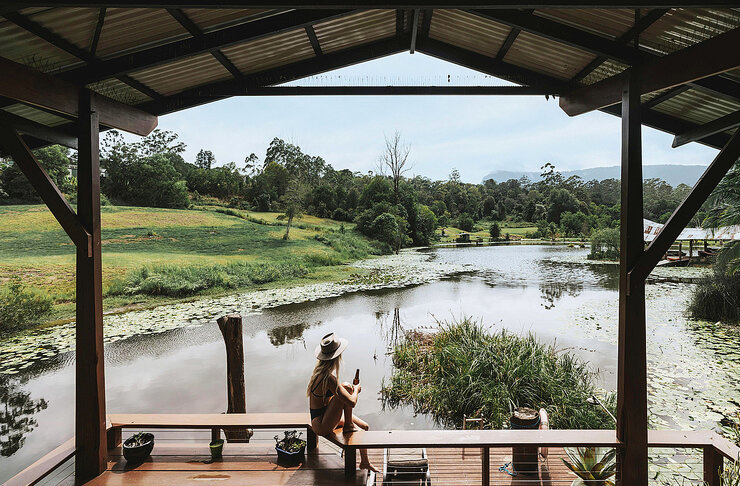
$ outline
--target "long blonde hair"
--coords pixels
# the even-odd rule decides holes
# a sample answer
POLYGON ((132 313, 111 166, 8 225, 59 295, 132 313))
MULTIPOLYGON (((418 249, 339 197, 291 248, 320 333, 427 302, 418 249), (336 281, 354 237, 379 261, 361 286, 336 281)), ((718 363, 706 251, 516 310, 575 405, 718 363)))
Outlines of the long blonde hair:
MULTIPOLYGON (((339 378, 339 374, 341 359, 341 355, 331 360, 317 360, 314 370, 308 384, 307 391, 307 396, 311 395, 312 390, 321 390, 321 393, 313 392, 317 395, 324 395, 328 389, 328 381, 333 371, 335 371, 337 382, 337 387, 338 389, 339 378)), ((332 391, 336 393, 336 389, 332 391)))

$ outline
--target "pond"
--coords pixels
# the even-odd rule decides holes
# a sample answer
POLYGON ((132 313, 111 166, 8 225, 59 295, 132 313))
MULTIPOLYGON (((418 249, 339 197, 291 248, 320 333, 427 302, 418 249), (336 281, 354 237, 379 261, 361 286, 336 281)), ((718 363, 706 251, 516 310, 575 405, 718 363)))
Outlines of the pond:
MULTIPOLYGON (((558 348, 578 354, 599 370, 599 385, 605 390, 616 389, 618 267, 585 262, 586 250, 550 245, 512 245, 504 246, 432 249, 424 252, 423 264, 467 270, 443 279, 407 287, 357 292, 300 303, 260 309, 235 297, 196 302, 106 317, 106 335, 135 324, 147 331, 106 343, 106 383, 108 412, 208 413, 226 410, 225 350, 223 341, 213 317, 237 310, 244 315, 244 341, 248 410, 254 412, 302 411, 308 407, 304 389, 314 363, 313 349, 323 335, 334 330, 351 342, 344 356, 343 378, 349 381, 356 367, 361 369, 363 389, 357 412, 377 429, 437 427, 432 419, 407 408, 383 409, 379 391, 393 369, 388 351, 405 330, 436 327, 436 322, 470 316, 492 327, 504 327, 518 333, 534 332, 542 341, 555 341, 558 348)), ((738 411, 740 360, 737 329, 692 322, 683 315, 692 284, 663 282, 648 285, 647 293, 650 420, 652 428, 718 429, 738 411)), ((0 397, 13 397, 13 405, 0 424, 0 483, 70 437, 74 428, 74 355, 69 349, 44 344, 51 340, 62 341, 70 333, 62 328, 36 332, 0 345, 0 358, 18 363, 27 355, 23 365, 0 367, 0 397)))

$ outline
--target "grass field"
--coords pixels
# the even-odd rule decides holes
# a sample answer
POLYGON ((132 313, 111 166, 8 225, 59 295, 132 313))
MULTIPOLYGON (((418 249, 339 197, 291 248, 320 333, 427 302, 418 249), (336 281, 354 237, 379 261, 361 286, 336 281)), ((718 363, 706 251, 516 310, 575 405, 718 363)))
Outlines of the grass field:
MULTIPOLYGON (((305 264, 309 271, 300 277, 293 275, 290 279, 309 280, 330 280, 343 278, 350 270, 337 264, 368 255, 369 242, 352 231, 354 225, 346 224, 345 233, 339 233, 341 223, 309 216, 296 220, 288 241, 281 239, 286 229, 278 219, 279 213, 257 213, 237 212, 223 208, 202 208, 198 210, 178 210, 131 207, 102 207, 103 282, 105 294, 145 267, 207 267, 236 264, 305 264)), ((75 247, 44 205, 19 206, 0 206, 0 284, 6 283, 13 277, 20 277, 25 285, 43 289, 55 299, 54 320, 73 315, 75 287, 75 247)), ((166 300, 155 296, 116 295, 106 297, 105 308, 110 309, 134 304, 144 305, 166 300)))
MULTIPOLYGON (((537 230, 537 227, 529 223, 500 222, 501 234, 501 238, 505 238, 506 234, 524 237, 527 233, 531 233, 537 230)), ((470 232, 472 240, 480 237, 487 240, 490 236, 489 230, 490 224, 484 225, 476 224, 473 231, 470 232)), ((464 231, 455 227, 449 226, 445 228, 446 236, 440 238, 440 242, 445 243, 454 242, 457 235, 464 231)))

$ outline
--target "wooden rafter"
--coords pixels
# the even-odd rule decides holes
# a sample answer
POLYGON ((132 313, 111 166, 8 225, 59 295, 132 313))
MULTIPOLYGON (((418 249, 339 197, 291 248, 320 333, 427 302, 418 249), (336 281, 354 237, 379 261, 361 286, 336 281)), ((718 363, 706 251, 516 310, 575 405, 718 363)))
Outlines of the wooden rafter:
POLYGON ((420 13, 420 9, 414 9, 413 14, 411 18, 412 24, 410 27, 411 32, 411 36, 409 52, 413 55, 415 53, 418 35, 419 19, 420 13))
MULTIPOLYGON (((640 65, 642 74, 641 94, 644 94, 692 82, 731 70, 740 66, 740 50, 734 49, 740 42, 740 29, 735 29, 685 49, 640 65)), ((622 73, 591 85, 577 89, 560 99, 560 106, 567 113, 572 116, 584 113, 621 102, 622 88, 626 74, 622 73)))
POLYGON ((0 124, 0 143, 19 168, 26 176, 28 180, 45 203, 64 230, 77 247, 88 255, 92 254, 92 237, 61 192, 15 130, 0 124))
POLYGON ((89 51, 90 56, 95 57, 96 53, 105 19, 107 8, 100 8, 98 18, 89 51))
POLYGON ((77 84, 86 84, 148 68, 207 52, 213 52, 234 44, 262 38, 279 33, 302 28, 309 25, 347 15, 350 11, 344 10, 296 10, 196 36, 98 62, 93 69, 89 67, 71 70, 60 75, 64 79, 77 84))
POLYGON ((13 114, 0 109, 0 125, 13 128, 19 132, 33 137, 37 139, 64 146, 75 150, 78 148, 77 135, 69 130, 51 127, 33 121, 13 114))
POLYGON ((709 0, 705 2, 698 0, 541 0, 537 1, 527 0, 465 0, 458 2, 451 0, 407 0, 395 2, 384 0, 347 1, 335 0, 220 0, 213 2, 206 0, 156 0, 152 1, 142 0, 12 0, 7 3, 8 8, 18 8, 44 6, 71 7, 86 7, 95 6, 139 8, 168 8, 172 7, 191 8, 350 8, 376 9, 385 8, 391 9, 400 8, 482 8, 486 9, 541 8, 651 8, 684 7, 702 8, 711 7, 736 7, 736 0, 709 0))
POLYGON ((510 31, 506 38, 497 52, 496 59, 503 60, 506 55, 520 33, 521 29, 513 27, 510 31))
MULTIPOLYGON (((62 113, 77 116, 79 105, 79 87, 57 78, 40 72, 28 67, 0 57, 0 95, 22 102, 47 108, 62 113)), ((157 125, 157 117, 139 109, 111 99, 98 94, 94 94, 98 108, 101 124, 139 135, 148 135, 157 125)))
POLYGON ((323 54, 318 38, 313 27, 309 25, 305 27, 305 30, 310 42, 316 56, 322 56, 323 54))
POLYGON ((676 134, 672 146, 675 148, 694 141, 699 141, 713 135, 721 133, 740 126, 740 111, 736 111, 713 121, 693 128, 681 133, 676 134))

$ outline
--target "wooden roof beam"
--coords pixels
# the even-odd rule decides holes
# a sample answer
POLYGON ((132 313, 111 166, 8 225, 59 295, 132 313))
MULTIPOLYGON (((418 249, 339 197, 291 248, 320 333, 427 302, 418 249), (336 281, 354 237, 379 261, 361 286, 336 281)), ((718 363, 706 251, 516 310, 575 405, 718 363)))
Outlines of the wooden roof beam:
POLYGON ((414 54, 416 47, 418 32, 419 21, 420 11, 419 9, 414 9, 412 18, 410 48, 409 50, 410 54, 414 54))
POLYGON ((78 139, 76 134, 67 129, 55 128, 47 126, 8 112, 0 109, 0 125, 13 128, 19 132, 28 135, 37 139, 60 145, 77 150, 78 146, 78 139))
POLYGON ((525 86, 269 86, 267 87, 256 87, 245 90, 241 89, 238 93, 234 92, 232 96, 311 96, 336 95, 340 96, 405 95, 465 95, 510 96, 555 95, 556 93, 538 88, 525 86))
POLYGON ((352 11, 346 10, 296 10, 216 31, 150 48, 98 62, 94 67, 87 67, 71 70, 59 76, 77 84, 86 84, 125 74, 207 52, 215 52, 222 48, 239 43, 262 38, 291 30, 299 29, 312 24, 346 15, 352 11))
MULTIPOLYGON (((37 106, 44 107, 60 113, 77 116, 79 107, 80 87, 28 67, 0 57, 0 95, 22 102, 37 106)), ((101 124, 139 135, 148 135, 157 125, 157 117, 139 109, 97 94, 94 94, 99 111, 101 124)))
MULTIPOLYGON (((735 48, 740 42, 740 29, 735 29, 690 47, 643 64, 633 69, 639 69, 641 73, 641 94, 644 94, 696 81, 740 67, 740 51, 735 48)), ((560 106, 568 115, 573 116, 609 106, 621 102, 622 90, 626 73, 622 73, 585 87, 575 89, 560 99, 560 106)))
POLYGON ((734 128, 740 127, 740 111, 736 111, 713 121, 678 134, 674 138, 672 145, 675 148, 695 141, 699 141, 713 135, 721 133, 734 128))
POLYGON ((315 55, 318 57, 324 55, 322 50, 317 36, 313 27, 309 25, 305 27, 305 30, 310 42, 315 55))
POLYGON ((19 0, 11 0, 6 2, 7 8, 19 9, 26 7, 99 7, 148 8, 282 8, 319 8, 324 9, 347 8, 377 9, 416 8, 441 8, 454 9, 461 8, 504 9, 527 8, 535 9, 546 8, 663 8, 677 7, 706 8, 737 7, 737 0, 558 0, 463 0, 459 2, 452 0, 407 0, 392 2, 385 0, 346 1, 338 0, 195 0, 19 0))

